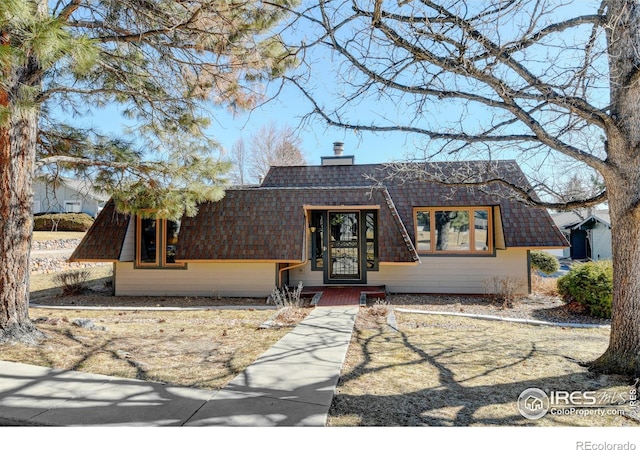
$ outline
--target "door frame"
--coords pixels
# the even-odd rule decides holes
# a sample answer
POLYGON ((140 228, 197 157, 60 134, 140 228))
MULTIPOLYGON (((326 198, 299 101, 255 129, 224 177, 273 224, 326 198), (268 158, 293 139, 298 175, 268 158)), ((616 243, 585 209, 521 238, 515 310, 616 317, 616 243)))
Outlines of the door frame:
POLYGON ((367 242, 366 239, 366 224, 363 219, 363 211, 358 209, 327 209, 324 213, 325 222, 327 225, 323 238, 323 245, 326 250, 323 253, 323 280, 324 284, 340 284, 344 285, 355 284, 367 284, 366 249, 367 242), (331 278, 330 245, 330 237, 331 233, 329 229, 329 219, 332 213, 343 214, 353 213, 357 214, 358 220, 358 246, 357 244, 358 254, 359 278, 331 278))

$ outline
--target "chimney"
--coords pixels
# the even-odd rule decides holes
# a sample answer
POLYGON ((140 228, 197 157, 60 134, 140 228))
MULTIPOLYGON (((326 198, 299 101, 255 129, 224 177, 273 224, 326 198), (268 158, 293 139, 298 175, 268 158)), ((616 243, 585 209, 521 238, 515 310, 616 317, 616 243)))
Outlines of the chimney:
POLYGON ((343 142, 333 142, 333 150, 334 154, 333 156, 321 157, 321 163, 323 166, 330 165, 354 165, 354 156, 343 156, 344 144, 343 142))

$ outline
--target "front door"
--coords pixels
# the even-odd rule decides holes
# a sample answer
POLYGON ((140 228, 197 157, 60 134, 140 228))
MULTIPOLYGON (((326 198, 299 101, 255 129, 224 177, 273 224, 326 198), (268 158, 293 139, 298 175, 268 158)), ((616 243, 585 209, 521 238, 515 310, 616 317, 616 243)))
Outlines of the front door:
POLYGON ((362 261, 361 224, 361 212, 329 212, 328 214, 328 237, 325 270, 325 282, 334 283, 360 283, 365 282, 364 271, 362 261))

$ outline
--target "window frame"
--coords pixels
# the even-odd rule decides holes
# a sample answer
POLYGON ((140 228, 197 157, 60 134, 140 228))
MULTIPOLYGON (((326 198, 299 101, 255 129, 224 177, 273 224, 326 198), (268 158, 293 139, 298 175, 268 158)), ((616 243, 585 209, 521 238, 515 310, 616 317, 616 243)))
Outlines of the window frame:
POLYGON ((427 207, 413 207, 413 216, 415 243, 415 248, 419 255, 430 256, 446 255, 491 256, 495 255, 495 245, 493 219, 493 206, 449 206, 445 207, 437 206, 431 206, 427 207), (469 250, 437 250, 435 245, 436 239, 436 213, 443 211, 460 211, 467 212, 469 220, 469 250), (487 215, 487 250, 475 250, 475 234, 476 230, 475 225, 475 215, 476 211, 484 211, 487 215), (431 246, 429 250, 423 249, 419 249, 418 234, 418 213, 428 213, 429 217, 429 231, 431 246))
POLYGON ((167 262, 167 232, 168 228, 167 223, 168 219, 152 218, 147 218, 137 215, 136 220, 135 249, 135 268, 142 269, 182 269, 186 268, 186 263, 176 262, 173 263, 167 262), (141 260, 142 230, 142 220, 146 219, 155 220, 156 236, 156 258, 154 262, 145 262, 141 260))

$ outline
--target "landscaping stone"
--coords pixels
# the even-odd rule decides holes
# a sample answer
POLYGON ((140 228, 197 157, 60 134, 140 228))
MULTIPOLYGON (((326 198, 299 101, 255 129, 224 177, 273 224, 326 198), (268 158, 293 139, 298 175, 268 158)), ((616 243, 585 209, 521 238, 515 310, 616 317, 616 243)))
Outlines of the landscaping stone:
POLYGON ((58 240, 37 241, 33 241, 31 247, 30 270, 32 274, 43 274, 54 273, 101 266, 109 263, 87 263, 69 262, 67 261, 70 254, 82 240, 78 239, 56 239, 58 240))

